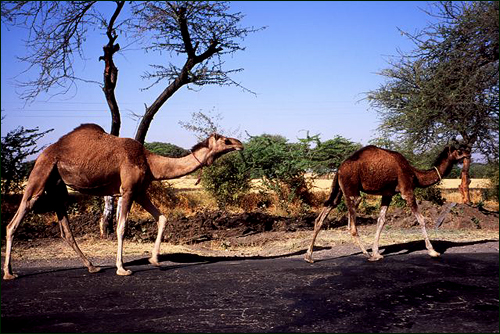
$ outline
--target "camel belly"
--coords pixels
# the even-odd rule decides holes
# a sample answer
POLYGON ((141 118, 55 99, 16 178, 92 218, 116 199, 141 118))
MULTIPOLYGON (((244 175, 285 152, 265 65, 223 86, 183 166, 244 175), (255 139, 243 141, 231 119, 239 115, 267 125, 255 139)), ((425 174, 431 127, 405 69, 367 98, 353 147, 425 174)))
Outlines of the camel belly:
POLYGON ((111 173, 103 175, 90 168, 86 169, 81 167, 77 170, 71 166, 69 166, 62 164, 58 164, 58 170, 59 174, 65 184, 71 188, 77 191, 85 194, 101 196, 105 196, 120 195, 120 187, 121 183, 119 175, 115 173, 111 173))
POLYGON ((368 180, 361 182, 360 191, 364 192, 371 195, 392 196, 397 192, 397 184, 398 186, 397 180, 383 184, 377 182, 373 180, 368 180))
POLYGON ((89 195, 102 196, 120 196, 120 193, 119 188, 117 189, 111 185, 105 185, 97 187, 84 187, 76 185, 74 185, 66 183, 66 185, 72 189, 81 193, 89 195))

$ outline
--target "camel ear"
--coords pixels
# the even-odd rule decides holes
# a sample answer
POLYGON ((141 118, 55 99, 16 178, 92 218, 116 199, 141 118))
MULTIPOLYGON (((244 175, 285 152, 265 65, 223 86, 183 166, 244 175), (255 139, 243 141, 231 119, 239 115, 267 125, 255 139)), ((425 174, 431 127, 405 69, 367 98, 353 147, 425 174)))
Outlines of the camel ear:
POLYGON ((216 143, 220 137, 221 136, 215 133, 214 133, 210 135, 210 136, 207 140, 209 145, 207 147, 211 148, 212 150, 216 145, 216 143))
POLYGON ((213 163, 215 158, 214 155, 210 155, 207 159, 206 161, 206 165, 209 166, 213 163))

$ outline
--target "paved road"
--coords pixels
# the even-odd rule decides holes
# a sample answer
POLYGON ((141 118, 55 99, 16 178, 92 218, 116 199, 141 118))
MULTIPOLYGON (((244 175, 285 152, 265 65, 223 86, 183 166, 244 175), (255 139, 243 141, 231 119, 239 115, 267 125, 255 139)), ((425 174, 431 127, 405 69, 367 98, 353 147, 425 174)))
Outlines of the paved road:
MULTIPOLYGON (((330 257, 328 248, 317 253, 318 263, 309 264, 302 260, 303 254, 274 258, 233 258, 203 257, 187 254, 164 255, 161 269, 153 268, 142 258, 129 262, 128 267, 136 272, 130 277, 117 277, 111 263, 99 274, 90 274, 78 265, 68 268, 17 267, 21 277, 12 281, 1 281, 1 332, 499 332, 499 260, 498 241, 492 243, 497 252, 459 252, 447 251, 440 259, 431 259, 420 249, 412 250, 413 244, 404 244, 386 247, 384 260, 374 263, 368 262, 358 252, 330 257)), ((435 242, 436 249, 458 247, 462 245, 435 242)))

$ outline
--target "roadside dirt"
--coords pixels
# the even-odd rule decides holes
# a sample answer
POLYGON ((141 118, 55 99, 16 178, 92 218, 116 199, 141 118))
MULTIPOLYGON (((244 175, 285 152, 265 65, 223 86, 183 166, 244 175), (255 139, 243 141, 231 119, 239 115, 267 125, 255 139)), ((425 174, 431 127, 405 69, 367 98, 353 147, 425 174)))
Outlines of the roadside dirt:
MULTIPOLYGON (((164 234, 162 250, 169 252, 166 247, 177 248, 188 247, 190 251, 201 253, 214 252, 223 254, 258 255, 272 256, 307 248, 318 212, 311 212, 297 216, 286 217, 272 215, 264 211, 257 211, 241 213, 230 213, 219 210, 199 212, 190 216, 169 215, 167 227, 164 234)), ((424 216, 431 239, 436 238, 452 241, 483 240, 498 240, 499 220, 498 212, 493 212, 467 205, 457 204, 453 207, 435 205, 430 202, 422 202, 419 206, 424 216), (436 229, 436 221, 443 217, 440 227, 436 229), (440 231, 436 235, 433 231, 440 231)), ((66 256, 76 256, 70 248, 61 240, 59 228, 55 215, 45 223, 36 222, 37 215, 33 214, 32 219, 28 219, 20 225, 15 235, 16 242, 14 255, 26 259, 66 256), (36 247, 36 254, 31 254, 36 247)), ((102 240, 99 235, 99 219, 101 214, 97 211, 83 212, 77 211, 69 215, 74 235, 81 248, 91 256, 112 255, 116 250, 116 236, 114 232, 109 235, 107 240, 102 240)), ((387 215, 386 227, 381 240, 381 245, 423 239, 416 220, 407 208, 395 208, 391 207, 387 215)), ((156 237, 157 224, 151 219, 129 220, 126 235, 126 252, 137 255, 149 252, 156 237)), ((317 246, 351 244, 350 235, 346 232, 347 220, 346 214, 338 214, 335 210, 325 222, 317 242, 317 246)), ((378 211, 376 209, 372 215, 359 215, 357 224, 361 235, 365 242, 372 242, 376 224, 378 211)), ((2 232, 5 236, 5 227, 13 213, 5 209, 2 202, 2 232)), ((2 239, 2 253, 4 248, 4 239, 2 239)))
MULTIPOLYGON (((213 240, 220 240, 251 235, 264 232, 290 232, 312 230, 317 213, 311 212, 302 215, 286 217, 272 215, 264 211, 258 211, 239 213, 232 213, 220 210, 198 212, 190 216, 169 216, 163 240, 173 244, 193 244, 213 240)), ((499 214, 476 207, 462 204, 457 204, 452 207, 434 205, 430 202, 425 201, 419 204, 419 208, 426 219, 426 225, 429 229, 434 227, 439 217, 443 218, 439 228, 443 230, 451 229, 480 230, 499 231, 499 214)), ((37 223, 28 219, 19 226, 15 238, 19 240, 27 240, 39 238, 52 238, 59 237, 60 233, 58 224, 53 214, 53 218, 50 222, 43 224, 37 223)), ((93 211, 71 214, 70 218, 71 226, 75 237, 92 236, 98 237, 100 212, 93 211)), ((126 233, 126 239, 139 242, 150 242, 155 240, 157 231, 156 222, 152 218, 140 220, 134 219, 129 220, 126 233)), ((407 208, 395 208, 391 207, 387 214, 386 226, 398 228, 406 228, 417 226, 418 222, 407 208)), ((323 230, 347 226, 347 214, 332 213, 324 224, 323 230)), ((357 226, 376 225, 378 211, 371 215, 358 215, 357 226)), ((6 217, 14 215, 2 209, 2 229, 4 233, 7 222, 6 217)), ((112 232, 108 238, 115 239, 116 235, 112 232)))

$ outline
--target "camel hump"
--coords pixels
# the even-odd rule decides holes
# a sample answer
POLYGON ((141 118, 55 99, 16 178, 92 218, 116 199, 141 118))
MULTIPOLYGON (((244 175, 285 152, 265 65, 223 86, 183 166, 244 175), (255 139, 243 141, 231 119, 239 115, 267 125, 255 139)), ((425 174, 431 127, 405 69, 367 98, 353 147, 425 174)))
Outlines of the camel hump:
POLYGON ((105 132, 105 130, 100 126, 96 124, 92 123, 84 123, 86 124, 82 124, 74 129, 73 131, 89 130, 101 132, 105 132))

